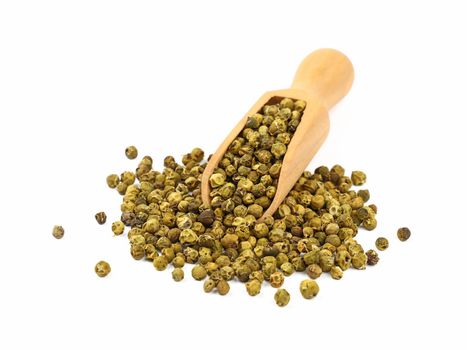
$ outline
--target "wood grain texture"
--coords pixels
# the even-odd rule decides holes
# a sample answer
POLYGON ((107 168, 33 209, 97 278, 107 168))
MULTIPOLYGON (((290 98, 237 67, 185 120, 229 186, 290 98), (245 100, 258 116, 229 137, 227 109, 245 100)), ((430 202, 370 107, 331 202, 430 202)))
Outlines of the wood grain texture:
POLYGON ((292 138, 283 161, 275 196, 270 206, 264 213, 263 217, 267 215, 273 215, 317 152, 327 136, 329 129, 329 123, 328 110, 347 94, 352 85, 354 76, 353 66, 347 57, 338 51, 331 49, 320 49, 307 56, 299 66, 290 89, 272 91, 264 94, 243 117, 227 136, 210 159, 203 174, 201 186, 201 194, 204 205, 209 206, 211 189, 209 179, 231 143, 243 129, 248 117, 260 111, 262 107, 275 97, 286 97, 305 100, 307 104, 300 123, 292 138))

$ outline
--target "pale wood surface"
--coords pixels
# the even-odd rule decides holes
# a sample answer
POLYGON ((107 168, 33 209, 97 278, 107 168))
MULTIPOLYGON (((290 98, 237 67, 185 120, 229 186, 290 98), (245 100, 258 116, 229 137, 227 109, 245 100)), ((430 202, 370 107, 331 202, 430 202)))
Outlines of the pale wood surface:
POLYGON ((292 188, 322 144, 327 136, 329 129, 329 123, 328 110, 347 94, 351 87, 354 75, 353 66, 347 57, 338 51, 331 49, 320 49, 307 56, 298 67, 291 89, 273 91, 265 93, 252 107, 232 130, 221 144, 208 163, 202 178, 201 193, 204 205, 209 206, 210 200, 210 189, 209 179, 228 147, 243 128, 249 116, 258 112, 273 97, 286 97, 305 100, 307 104, 300 123, 288 147, 287 152, 284 158, 275 196, 270 206, 264 213, 263 217, 274 213, 292 188))

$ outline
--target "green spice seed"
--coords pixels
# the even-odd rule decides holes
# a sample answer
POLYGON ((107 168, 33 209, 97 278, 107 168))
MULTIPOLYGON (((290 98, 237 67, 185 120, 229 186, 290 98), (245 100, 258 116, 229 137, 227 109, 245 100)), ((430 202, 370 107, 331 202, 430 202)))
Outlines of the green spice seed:
POLYGON ((411 235, 411 231, 406 227, 401 227, 403 228, 399 228, 397 232, 398 239, 403 242, 407 241, 410 237, 411 235))
POLYGON ((194 279, 199 281, 204 279, 207 276, 207 272, 205 268, 204 267, 200 265, 196 265, 192 270, 192 276, 194 279))
POLYGON ((272 273, 270 277, 270 283, 272 287, 277 288, 281 287, 283 285, 284 281, 284 276, 281 272, 277 271, 277 272, 272 273))
POLYGON ((217 284, 216 286, 217 290, 220 295, 225 295, 229 292, 230 288, 229 284, 228 282, 224 280, 220 280, 217 284))
POLYGON ((63 238, 64 234, 64 228, 61 226, 57 225, 53 227, 52 234, 56 239, 60 239, 63 238))
POLYGON ((172 261, 172 265, 176 268, 182 268, 185 264, 185 258, 182 256, 176 256, 172 261))
POLYGON ((115 221, 117 222, 113 222, 111 228, 113 233, 118 236, 119 235, 121 235, 124 231, 125 226, 124 225, 122 221, 115 221))
POLYGON ((167 258, 166 257, 162 255, 163 256, 158 256, 154 258, 153 263, 153 265, 157 271, 162 271, 166 269, 168 264, 167 258))
POLYGON ((364 184, 366 181, 366 175, 364 172, 360 171, 353 171, 351 175, 351 178, 352 182, 355 186, 359 186, 364 184))
POLYGON ((317 264, 310 264, 306 269, 307 274, 310 278, 315 279, 319 278, 323 272, 321 267, 317 264))
POLYGON ((222 174, 218 173, 214 173, 210 178, 210 183, 212 188, 216 188, 222 186, 225 182, 225 176, 222 174))
POLYGON ((108 275, 111 271, 111 268, 109 264, 105 261, 99 261, 95 266, 95 273, 100 277, 104 277, 108 275))
POLYGON ((131 247, 131 253, 132 257, 136 260, 140 260, 144 258, 145 256, 145 249, 143 245, 137 245, 133 244, 131 247))
POLYGON ((300 291, 304 299, 311 299, 315 297, 319 292, 319 287, 316 281, 308 279, 304 280, 300 283, 300 291))
POLYGON ((106 180, 107 184, 110 188, 116 188, 120 181, 120 179, 118 175, 116 174, 112 174, 108 176, 107 176, 106 180))
POLYGON ((107 217, 105 213, 106 212, 99 212, 95 214, 95 218, 98 223, 98 224, 102 225, 105 224, 107 217))
POLYGON ((378 253, 374 250, 369 250, 366 252, 367 258, 367 265, 368 265, 372 266, 377 264, 379 260, 379 258, 378 253))
POLYGON ((362 270, 366 268, 367 260, 367 255, 361 252, 352 257, 351 262, 353 267, 356 269, 362 270))
POLYGON ((172 272, 172 277, 174 281, 178 282, 183 280, 184 278, 184 272, 182 268, 176 267, 172 272))
POLYGON ((203 288, 206 293, 211 293, 209 292, 213 291, 216 286, 216 281, 214 281, 214 280, 210 278, 204 281, 203 288))
POLYGON ((137 148, 134 146, 130 146, 125 149, 125 154, 128 159, 133 159, 137 158, 138 154, 137 148))
POLYGON ((343 276, 343 272, 341 268, 337 266, 333 266, 330 271, 330 274, 332 278, 336 280, 340 280, 343 276))
POLYGON ((290 299, 290 295, 286 289, 283 289, 281 288, 277 290, 274 296, 274 299, 275 301, 278 306, 283 307, 287 305, 289 303, 290 299))
POLYGON ((249 280, 251 281, 246 282, 246 287, 247 293, 251 296, 255 296, 259 294, 261 290, 261 282, 256 279, 249 280))
POLYGON ((387 249, 389 245, 389 240, 383 237, 380 237, 376 239, 375 245, 378 250, 383 251, 387 249))

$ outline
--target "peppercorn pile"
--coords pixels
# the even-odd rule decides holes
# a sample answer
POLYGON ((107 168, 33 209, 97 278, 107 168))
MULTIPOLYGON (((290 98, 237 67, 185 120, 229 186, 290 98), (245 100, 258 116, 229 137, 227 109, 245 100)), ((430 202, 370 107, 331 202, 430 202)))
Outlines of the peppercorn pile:
MULTIPOLYGON (((156 270, 162 271, 173 265, 172 276, 176 282, 184 278, 183 268, 186 263, 193 264, 191 275, 195 280, 204 281, 204 292, 229 293, 229 281, 236 280, 245 283, 247 293, 252 296, 258 295, 264 282, 277 289, 274 299, 279 306, 287 305, 291 295, 282 287, 285 277, 297 272, 304 272, 309 278, 300 283, 299 290, 304 298, 311 299, 319 293, 319 287, 315 280, 324 272, 336 279, 341 279, 348 268, 361 270, 378 262, 378 254, 373 250, 365 251, 355 238, 360 227, 370 230, 376 229, 377 206, 366 204, 370 197, 369 190, 353 190, 352 186, 361 186, 367 181, 362 171, 354 171, 347 177, 341 165, 318 167, 313 173, 305 171, 273 216, 262 217, 275 195, 283 158, 306 107, 305 101, 284 98, 275 103, 267 104, 260 112, 249 117, 243 130, 232 143, 210 178, 211 192, 211 203, 208 208, 202 204, 200 189, 201 179, 205 167, 204 152, 197 147, 183 157, 179 165, 172 156, 165 157, 163 171, 154 170, 152 158, 148 156, 143 157, 135 171, 125 171, 120 176, 113 174, 107 177, 108 186, 117 190, 123 196, 121 220, 111 223, 115 235, 122 235, 127 226, 132 258, 139 260, 144 259, 152 262, 156 270)), ((136 159, 138 152, 133 145, 124 151, 129 159, 136 159)), ((380 236, 376 245, 379 250, 387 249, 388 241, 380 236)), ((400 240, 407 240, 411 232, 405 228, 398 231, 400 240)), ((100 224, 105 223, 105 213, 98 213, 95 218, 100 224)))

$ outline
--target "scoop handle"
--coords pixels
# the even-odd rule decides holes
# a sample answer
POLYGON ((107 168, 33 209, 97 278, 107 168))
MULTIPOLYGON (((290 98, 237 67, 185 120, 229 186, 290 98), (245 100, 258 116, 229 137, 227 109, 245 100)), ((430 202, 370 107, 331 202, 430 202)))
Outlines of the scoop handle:
POLYGON ((333 49, 325 48, 314 51, 305 58, 299 66, 295 75, 291 89, 303 90, 321 102, 328 111, 331 108, 348 93, 352 85, 354 77, 354 71, 353 66, 349 59, 342 53, 333 49))

